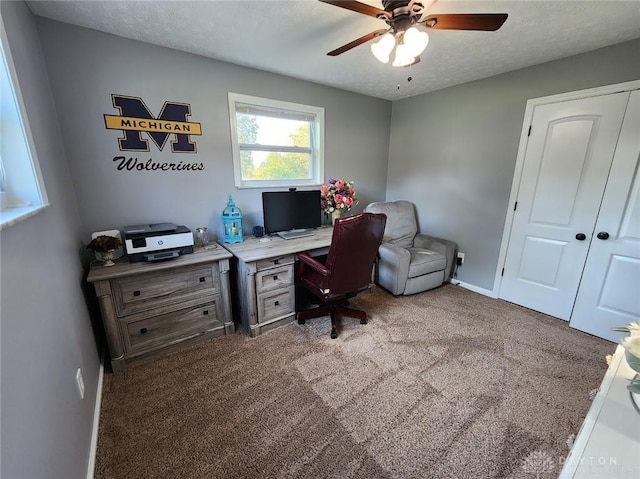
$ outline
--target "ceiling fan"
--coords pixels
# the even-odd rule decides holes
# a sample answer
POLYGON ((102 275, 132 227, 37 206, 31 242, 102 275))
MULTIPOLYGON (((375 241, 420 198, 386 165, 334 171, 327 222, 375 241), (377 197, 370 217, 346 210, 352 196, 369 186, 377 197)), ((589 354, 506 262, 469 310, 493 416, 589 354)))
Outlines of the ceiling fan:
POLYGON ((355 0, 319 0, 319 1, 383 20, 389 28, 376 30, 336 49, 328 53, 329 56, 337 56, 353 48, 381 36, 379 41, 371 46, 372 53, 380 62, 387 63, 395 47, 395 57, 392 66, 410 66, 421 61, 419 56, 428 44, 428 33, 418 26, 429 29, 468 30, 493 31, 498 30, 509 16, 505 13, 447 14, 438 14, 428 15, 422 18, 425 11, 433 5, 437 0, 425 0, 424 3, 416 0, 382 0, 383 10, 355 0))

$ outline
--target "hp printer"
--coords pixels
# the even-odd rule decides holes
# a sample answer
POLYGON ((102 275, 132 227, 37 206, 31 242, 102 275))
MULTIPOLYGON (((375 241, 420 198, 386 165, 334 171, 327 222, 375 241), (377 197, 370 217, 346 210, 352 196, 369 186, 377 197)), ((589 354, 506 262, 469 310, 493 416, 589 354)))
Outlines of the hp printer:
POLYGON ((193 248, 194 242, 192 232, 184 226, 178 226, 173 223, 157 223, 159 224, 137 225, 124 227, 125 249, 131 262, 148 261, 146 262, 165 260, 175 258, 183 254, 193 253, 193 248))

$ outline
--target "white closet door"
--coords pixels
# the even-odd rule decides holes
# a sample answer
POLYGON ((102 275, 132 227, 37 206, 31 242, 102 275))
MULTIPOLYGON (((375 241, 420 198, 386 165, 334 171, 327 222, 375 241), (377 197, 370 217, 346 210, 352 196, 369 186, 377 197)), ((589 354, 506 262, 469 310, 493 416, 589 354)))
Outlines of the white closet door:
POLYGON ((569 321, 588 252, 592 233, 604 191, 629 96, 628 92, 538 106, 534 111, 531 134, 527 146, 517 201, 499 295, 504 299, 569 321))
POLYGON ((640 320, 640 91, 634 91, 631 96, 596 225, 594 234, 571 320, 571 326, 594 335, 614 341, 618 340, 622 334, 612 332, 611 327, 624 326, 631 322, 640 320))

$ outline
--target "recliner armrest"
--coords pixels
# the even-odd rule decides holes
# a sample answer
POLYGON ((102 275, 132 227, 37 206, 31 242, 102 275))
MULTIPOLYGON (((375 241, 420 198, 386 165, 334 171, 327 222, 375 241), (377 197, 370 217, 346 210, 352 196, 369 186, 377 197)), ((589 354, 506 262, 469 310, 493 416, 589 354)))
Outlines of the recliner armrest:
POLYGON ((453 273, 453 268, 457 251, 457 245, 455 242, 441 238, 419 233, 414 237, 414 247, 428 249, 440 253, 446 257, 446 265, 445 270, 447 275, 445 279, 448 279, 453 273))
POLYGON ((298 253, 297 258, 303 263, 316 271, 324 276, 329 276, 332 272, 322 264, 310 256, 306 253, 298 253))
POLYGON ((390 243, 382 243, 379 248, 378 252, 379 256, 378 267, 378 280, 381 285, 395 295, 403 294, 408 276, 411 257, 409 251, 403 248, 390 243))
POLYGON ((410 260, 410 254, 408 250, 402 247, 400 247, 391 243, 382 243, 379 248, 378 253, 380 258, 386 260, 390 260, 396 263, 400 264, 404 263, 408 267, 410 260))

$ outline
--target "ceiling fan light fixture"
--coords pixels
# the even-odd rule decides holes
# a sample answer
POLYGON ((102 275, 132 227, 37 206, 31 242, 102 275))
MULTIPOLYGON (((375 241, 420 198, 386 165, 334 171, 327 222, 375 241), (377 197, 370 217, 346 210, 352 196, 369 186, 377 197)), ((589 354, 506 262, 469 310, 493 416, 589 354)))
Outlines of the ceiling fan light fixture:
POLYGON ((425 29, 463 30, 484 31, 497 31, 509 17, 507 13, 437 14, 424 16, 424 13, 438 0, 382 0, 383 10, 357 0, 340 1, 334 0, 320 0, 318 1, 372 17, 385 22, 389 28, 388 30, 380 29, 372 32, 327 53, 330 56, 337 56, 351 49, 382 36, 371 48, 373 55, 381 62, 386 64, 395 51, 393 66, 409 66, 420 62, 420 55, 428 45, 429 37, 425 29))
POLYGON ((409 54, 413 57, 417 57, 424 51, 427 46, 429 41, 429 37, 427 33, 413 26, 406 30, 403 36, 403 43, 408 49, 409 54))
POLYGON ((416 58, 411 54, 411 49, 405 44, 399 44, 396 48, 396 54, 392 66, 397 67, 402 67, 410 65, 415 62, 416 58))
POLYGON ((380 62, 384 63, 388 63, 390 55, 396 43, 395 37, 392 34, 388 33, 381 37, 379 41, 371 45, 371 50, 373 54, 380 62))

